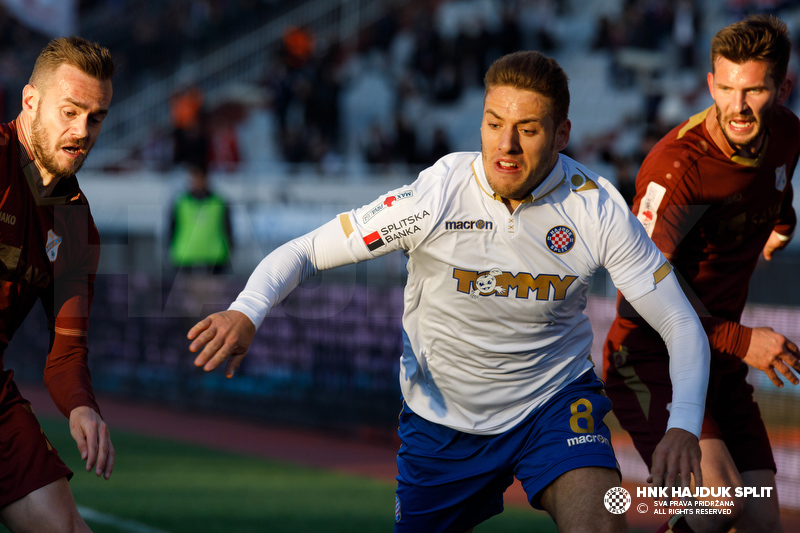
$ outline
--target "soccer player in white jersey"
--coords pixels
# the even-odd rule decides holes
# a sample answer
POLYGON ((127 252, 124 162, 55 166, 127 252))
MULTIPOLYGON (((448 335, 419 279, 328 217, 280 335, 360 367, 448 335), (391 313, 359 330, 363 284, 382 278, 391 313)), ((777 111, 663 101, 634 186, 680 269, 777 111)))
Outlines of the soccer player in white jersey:
POLYGON ((408 254, 400 380, 404 401, 400 418, 395 532, 467 531, 502 510, 502 494, 517 476, 533 507, 546 510, 563 532, 584 529, 590 520, 592 531, 626 531, 625 515, 608 512, 603 498, 620 483, 620 475, 604 419, 611 406, 590 360, 592 330, 584 311, 590 278, 602 266, 634 307, 663 337, 673 359, 670 371, 674 392, 669 426, 654 456, 651 479, 656 486, 688 485, 692 474, 701 485, 699 437, 708 377, 709 347, 699 321, 679 287, 671 268, 615 189, 605 179, 560 153, 570 136, 568 81, 558 63, 537 52, 525 51, 501 57, 488 69, 481 133, 482 151, 449 154, 421 173, 417 180, 276 249, 262 261, 231 308, 200 321, 188 333, 196 364, 209 372, 227 360, 225 375, 233 377, 265 315, 295 287, 319 270, 368 260, 396 250, 408 254))

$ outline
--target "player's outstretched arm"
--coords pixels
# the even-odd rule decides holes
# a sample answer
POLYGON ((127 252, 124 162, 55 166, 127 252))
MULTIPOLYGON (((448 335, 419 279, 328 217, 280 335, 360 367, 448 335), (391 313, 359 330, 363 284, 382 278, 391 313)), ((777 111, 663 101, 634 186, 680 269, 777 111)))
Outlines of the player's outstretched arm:
POLYGON ((256 328, 252 321, 243 313, 233 310, 227 310, 213 314, 196 324, 187 334, 187 338, 192 341, 189 348, 192 353, 203 349, 195 359, 194 364, 206 371, 211 371, 227 360, 225 371, 226 377, 231 378, 245 356, 255 335, 256 328))
POLYGON ((777 387, 783 387, 783 383, 777 373, 783 374, 792 384, 797 385, 800 381, 794 372, 800 373, 800 354, 797 344, 776 332, 770 327, 757 327, 752 329, 750 344, 744 359, 745 363, 764 372, 777 387))
POLYGON ((695 476, 696 486, 703 486, 701 467, 701 451, 697 436, 685 430, 678 428, 671 428, 666 433, 655 449, 652 458, 652 467, 647 482, 652 484, 656 487, 676 487, 680 477, 680 484, 684 487, 690 487, 691 475, 695 476))
POLYGON ((675 276, 672 272, 657 283, 654 290, 631 302, 637 312, 661 335, 668 349, 670 360, 670 377, 673 387, 672 405, 667 430, 653 453, 650 481, 656 486, 676 486, 679 477, 681 486, 689 486, 693 474, 699 487, 703 483, 700 464, 701 452, 699 445, 710 366, 710 351, 707 337, 696 314, 680 288, 675 276))
POLYGON ((87 406, 80 406, 73 409, 70 413, 69 420, 70 432, 76 443, 82 459, 86 461, 86 470, 90 471, 94 468, 96 475, 109 479, 112 473, 115 459, 115 451, 111 441, 109 429, 98 412, 87 406))

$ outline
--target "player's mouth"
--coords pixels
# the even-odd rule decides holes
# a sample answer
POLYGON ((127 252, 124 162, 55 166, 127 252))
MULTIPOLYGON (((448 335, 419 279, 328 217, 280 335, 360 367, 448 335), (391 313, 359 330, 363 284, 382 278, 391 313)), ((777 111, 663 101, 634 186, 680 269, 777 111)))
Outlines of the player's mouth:
POLYGON ((510 171, 518 171, 520 168, 517 162, 506 160, 500 160, 495 163, 495 166, 498 170, 507 172, 510 171))
POLYGON ((67 146, 62 146, 61 151, 65 153, 69 158, 75 159, 79 157, 84 151, 78 146, 74 145, 65 145, 67 146))
POLYGON ((728 125, 733 132, 742 133, 750 132, 755 125, 755 121, 751 120, 739 120, 733 119, 728 121, 728 125))

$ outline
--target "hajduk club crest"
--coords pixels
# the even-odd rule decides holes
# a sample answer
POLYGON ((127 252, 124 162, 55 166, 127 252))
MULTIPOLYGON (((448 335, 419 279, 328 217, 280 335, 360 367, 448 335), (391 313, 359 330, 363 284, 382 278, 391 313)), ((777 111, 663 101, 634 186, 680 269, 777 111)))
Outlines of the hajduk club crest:
POLYGON ((549 230, 546 236, 546 244, 551 251, 558 254, 566 253, 572 248, 575 242, 575 236, 573 231, 569 228, 565 226, 556 226, 549 230))

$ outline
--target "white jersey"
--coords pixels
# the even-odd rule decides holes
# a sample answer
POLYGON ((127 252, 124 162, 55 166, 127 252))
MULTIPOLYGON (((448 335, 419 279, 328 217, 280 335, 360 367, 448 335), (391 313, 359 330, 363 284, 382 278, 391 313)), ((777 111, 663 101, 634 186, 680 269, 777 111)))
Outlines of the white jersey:
POLYGON ((618 289, 631 301, 654 289, 657 273, 670 267, 610 183, 563 154, 551 173, 512 214, 488 186, 479 152, 449 154, 421 174, 413 184, 394 190, 373 203, 339 216, 344 245, 353 261, 364 261, 399 249, 408 255, 408 278, 403 319, 404 345, 400 368, 400 382, 404 399, 414 412, 431 421, 468 433, 495 434, 511 428, 592 366, 590 356, 593 334, 584 312, 590 278, 600 268, 606 268, 618 289))
POLYGON ((673 399, 668 428, 682 428, 700 437, 710 356, 707 339, 671 268, 609 181, 562 155, 552 171, 512 215, 488 185, 479 153, 454 153, 443 158, 411 184, 397 189, 366 206, 344 214, 310 233, 283 245, 263 259, 230 309, 245 313, 258 328, 270 310, 298 285, 319 270, 371 259, 397 249, 409 256, 403 321, 404 343, 400 372, 401 393, 412 410, 428 420, 467 433, 496 434, 510 429, 591 367, 592 330, 584 312, 590 278, 602 266, 629 302, 662 335, 669 350, 673 399))

